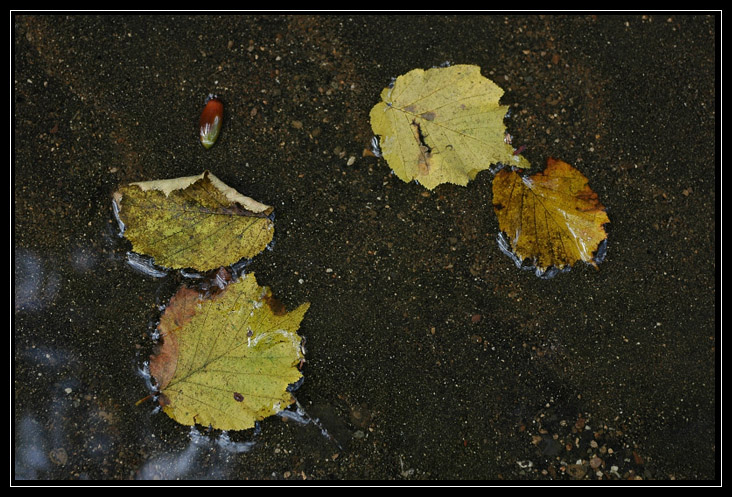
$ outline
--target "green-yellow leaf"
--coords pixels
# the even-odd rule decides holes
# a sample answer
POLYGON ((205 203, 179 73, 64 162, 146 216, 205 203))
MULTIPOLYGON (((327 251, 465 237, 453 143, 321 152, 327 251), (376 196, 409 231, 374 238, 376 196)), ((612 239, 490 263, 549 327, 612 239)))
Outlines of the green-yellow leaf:
POLYGON ((309 306, 307 302, 288 314, 273 297, 270 290, 259 286, 252 273, 242 279, 230 283, 212 297, 205 297, 195 290, 184 287, 170 300, 158 327, 162 341, 160 351, 150 359, 150 372, 158 383, 159 401, 168 416, 185 425, 197 424, 224 430, 241 430, 253 427, 255 422, 277 413, 295 401, 286 387, 302 378, 298 368, 304 356, 297 330, 309 306))
POLYGON ((250 258, 263 251, 273 238, 275 226, 269 216, 273 209, 239 193, 207 171, 203 175, 164 180, 134 183, 122 187, 113 195, 119 219, 124 224, 124 236, 132 242, 133 251, 153 257, 157 265, 169 268, 192 268, 199 271, 205 271, 233 264, 244 258, 250 258))
POLYGON ((406 182, 416 180, 430 190, 442 183, 465 185, 481 171, 499 163, 520 167, 529 167, 528 161, 520 155, 514 155, 514 147, 504 142, 505 128, 503 120, 509 107, 498 104, 504 90, 480 74, 480 67, 472 65, 456 65, 426 70, 416 69, 398 77, 392 86, 384 89, 379 103, 371 110, 370 116, 373 132, 380 137, 381 153, 399 178, 406 182))

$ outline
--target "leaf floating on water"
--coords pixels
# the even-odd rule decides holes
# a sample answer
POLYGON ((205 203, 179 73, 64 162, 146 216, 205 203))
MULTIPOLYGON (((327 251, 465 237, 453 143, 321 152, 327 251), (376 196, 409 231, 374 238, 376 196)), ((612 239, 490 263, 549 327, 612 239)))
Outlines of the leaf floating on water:
POLYGON ((132 242, 133 251, 153 257, 157 265, 174 269, 192 268, 198 271, 205 271, 233 264, 244 258, 250 258, 263 251, 273 238, 274 226, 271 216, 273 209, 239 193, 207 171, 203 175, 156 181, 132 183, 119 189, 114 196, 118 216, 124 227, 124 236, 132 242))
POLYGON ((370 116, 373 132, 379 136, 381 153, 399 178, 406 182, 416 180, 430 190, 443 183, 465 185, 481 171, 499 163, 525 168, 530 166, 525 158, 515 153, 512 146, 504 142, 505 128, 503 121, 509 106, 498 105, 504 90, 480 74, 480 67, 472 65, 456 65, 426 70, 416 69, 397 78, 392 87, 385 88, 381 95, 382 100, 371 111, 370 116))
POLYGON ((159 401, 168 415, 181 424, 209 426, 223 430, 241 430, 253 427, 255 422, 281 411, 294 402, 286 387, 302 378, 298 367, 304 355, 297 331, 310 303, 305 303, 289 313, 272 296, 270 289, 257 284, 253 273, 231 283, 209 297, 185 286, 170 300, 158 327, 162 342, 159 352, 150 359, 150 374, 158 381, 159 401))
POLYGON ((602 258, 607 236, 604 225, 610 221, 596 193, 589 188, 587 178, 567 163, 549 158, 545 171, 529 176, 523 176, 507 168, 500 170, 493 179, 493 204, 498 220, 500 230, 506 235, 507 245, 504 250, 513 255, 518 266, 524 266, 527 259, 536 269, 537 275, 547 277, 559 271, 569 269, 576 261, 583 261, 596 267, 602 258))

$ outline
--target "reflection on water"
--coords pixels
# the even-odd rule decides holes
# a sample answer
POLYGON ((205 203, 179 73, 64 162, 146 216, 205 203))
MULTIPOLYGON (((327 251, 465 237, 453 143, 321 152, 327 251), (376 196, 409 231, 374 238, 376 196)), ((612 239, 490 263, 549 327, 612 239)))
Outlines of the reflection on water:
POLYGON ((60 287, 60 278, 57 272, 50 270, 44 266, 40 257, 30 251, 16 248, 14 262, 14 308, 16 312, 20 310, 31 311, 37 311, 49 305, 54 299, 60 287))
MULTIPOLYGON (((195 427, 191 427, 189 434, 190 440, 187 447, 181 452, 161 455, 146 462, 138 471, 137 479, 146 480, 160 480, 194 478, 225 479, 230 476, 229 474, 233 461, 230 456, 248 452, 257 444, 254 440, 246 442, 233 442, 225 431, 214 439, 199 432, 195 427)), ((254 437, 260 432, 257 426, 254 437)))
POLYGON ((24 417, 16 427, 16 437, 15 468, 15 478, 21 480, 25 480, 42 478, 44 472, 50 469, 51 464, 47 456, 47 448, 44 442, 43 431, 39 423, 33 417, 24 417))
POLYGON ((119 434, 120 413, 113 406, 82 392, 83 388, 76 383, 67 381, 52 388, 55 394, 44 411, 48 416, 20 415, 15 428, 15 446, 14 477, 19 480, 37 480, 62 478, 95 479, 110 477, 146 480, 159 479, 224 479, 233 477, 240 456, 249 452, 255 447, 260 430, 258 425, 247 441, 233 441, 227 432, 203 433, 194 427, 189 428, 187 445, 183 449, 162 439, 141 426, 132 451, 143 457, 132 457, 140 463, 133 468, 122 469, 119 456, 128 450, 119 434), (156 454, 149 458, 142 454, 156 454))
POLYGON ((167 272, 156 267, 153 262, 152 258, 141 256, 138 254, 131 252, 127 252, 127 264, 136 271, 144 275, 156 278, 161 278, 167 275, 167 272))
MULTIPOLYGON (((136 479, 147 480, 172 479, 225 479, 230 477, 237 459, 237 455, 247 453, 255 446, 259 428, 256 429, 251 441, 241 442, 232 441, 226 431, 214 437, 199 432, 195 427, 190 427, 188 447, 181 451, 166 452, 159 447, 155 452, 161 454, 144 462, 134 476, 136 479)), ((30 415, 22 418, 16 427, 14 472, 17 480, 37 480, 57 477, 53 470, 66 466, 75 456, 74 452, 69 453, 62 445, 68 434, 58 431, 51 433, 38 421, 30 415)), ((97 459, 100 469, 106 462, 101 460, 113 452, 114 440, 95 430, 94 434, 87 437, 83 447, 87 460, 97 459)), ((81 479, 96 478, 100 476, 81 473, 76 476, 81 479)))

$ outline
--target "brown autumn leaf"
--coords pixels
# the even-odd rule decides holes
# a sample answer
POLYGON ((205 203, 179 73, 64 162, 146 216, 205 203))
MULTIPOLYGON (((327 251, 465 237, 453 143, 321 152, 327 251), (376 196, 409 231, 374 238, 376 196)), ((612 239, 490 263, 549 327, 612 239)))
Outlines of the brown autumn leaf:
POLYGON ((587 178, 574 168, 563 161, 550 158, 544 171, 527 177, 507 168, 498 172, 493 181, 493 204, 499 223, 499 228, 506 238, 498 237, 502 250, 513 257, 518 267, 535 267, 537 276, 550 277, 560 271, 567 270, 578 261, 583 261, 596 267, 603 257, 607 235, 604 228, 609 219, 595 192, 589 188, 587 178))

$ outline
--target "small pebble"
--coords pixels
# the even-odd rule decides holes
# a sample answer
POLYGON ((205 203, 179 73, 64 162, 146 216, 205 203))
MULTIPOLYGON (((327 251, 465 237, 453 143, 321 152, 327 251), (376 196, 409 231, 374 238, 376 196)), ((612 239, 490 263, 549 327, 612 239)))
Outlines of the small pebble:
POLYGON ((68 457, 67 453, 64 448, 55 448, 50 451, 49 456, 50 460, 55 464, 63 466, 67 463, 68 457))
POLYGON ((582 479, 586 474, 586 467, 581 464, 570 464, 567 468, 567 472, 575 479, 582 479))

